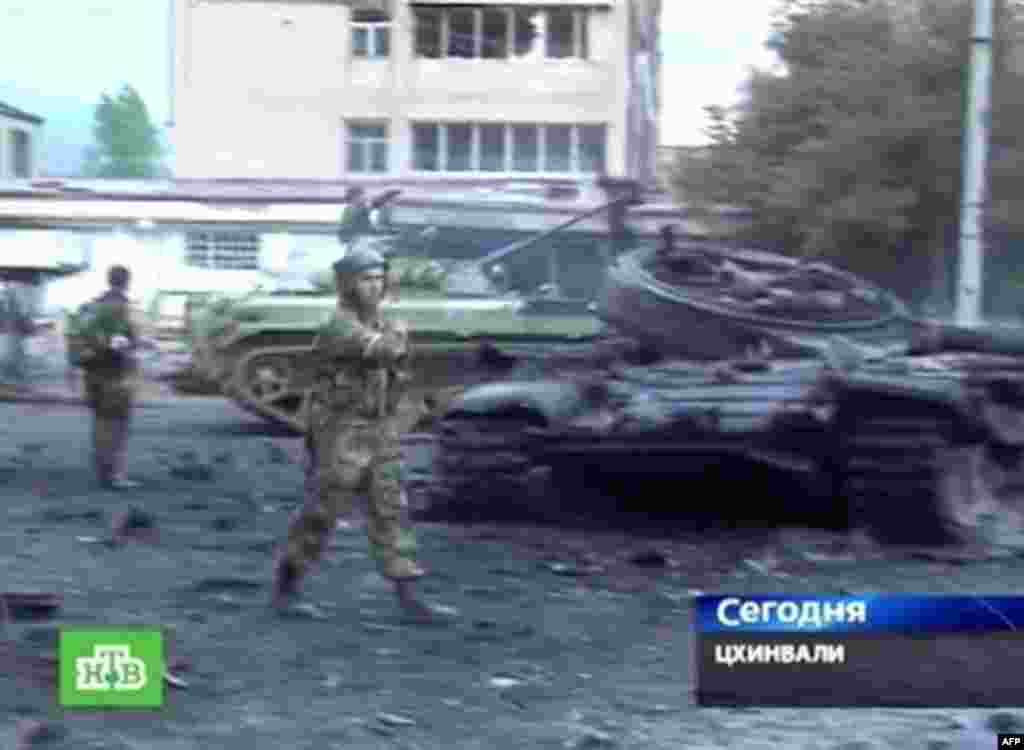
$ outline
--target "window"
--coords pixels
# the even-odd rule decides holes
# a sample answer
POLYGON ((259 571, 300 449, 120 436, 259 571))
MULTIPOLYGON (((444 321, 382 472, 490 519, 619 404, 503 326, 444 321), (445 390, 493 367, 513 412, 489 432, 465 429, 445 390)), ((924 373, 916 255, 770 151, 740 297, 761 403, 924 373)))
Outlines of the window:
POLYGON ((469 124, 448 124, 446 128, 447 156, 446 166, 447 171, 456 172, 471 171, 473 164, 473 150, 472 146, 473 136, 473 126, 469 124))
POLYGON ((354 57, 365 58, 387 58, 390 53, 390 20, 389 15, 375 11, 367 11, 353 10, 352 15, 351 27, 352 33, 352 53, 354 57))
POLYGON ((576 47, 575 51, 577 56, 582 59, 590 59, 590 14, 584 11, 578 10, 574 13, 575 19, 575 41, 576 47))
POLYGON ((443 57, 443 36, 442 31, 444 10, 437 8, 422 7, 414 9, 415 29, 415 52, 418 57, 435 59, 443 57))
POLYGON ((11 155, 12 173, 14 178, 31 178, 31 138, 28 132, 18 129, 11 130, 11 155))
POLYGON ((545 129, 545 161, 543 169, 547 172, 567 172, 571 171, 572 160, 571 156, 572 150, 572 126, 562 125, 548 125, 545 129))
POLYGON ((589 56, 589 35, 588 8, 534 8, 518 6, 462 6, 443 8, 421 5, 414 7, 416 55, 423 58, 506 59, 510 56, 558 59, 576 58, 585 59, 589 56))
POLYGON ((606 130, 604 125, 468 123, 414 123, 413 128, 413 170, 423 172, 508 172, 560 174, 605 173, 606 130))
POLYGON ((546 45, 546 54, 547 58, 563 59, 575 56, 575 15, 572 9, 553 9, 548 11, 546 45))
POLYGON ((447 56, 451 58, 476 58, 476 43, 475 26, 476 12, 472 9, 452 9, 447 11, 448 33, 447 56))
POLYGON ((348 123, 348 171, 358 173, 384 173, 388 171, 388 156, 389 144, 387 123, 348 123))
POLYGON ((502 172, 507 170, 506 163, 506 129, 504 125, 480 125, 480 170, 487 172, 502 172))
POLYGON ((513 125, 512 129, 513 139, 513 170, 520 172, 538 172, 539 143, 537 125, 513 125))
POLYGON ((481 56, 486 59, 503 59, 508 57, 509 33, 509 13, 503 9, 488 8, 482 11, 482 37, 481 56))
POLYGON ((221 270, 256 270, 260 269, 261 243, 261 236, 257 233, 225 231, 214 231, 210 232, 187 232, 186 237, 186 264, 194 267, 221 270))
POLYGON ((579 127, 579 156, 580 162, 579 167, 582 172, 589 173, 603 174, 606 169, 606 127, 602 125, 588 125, 579 127))
POLYGON ((517 57, 523 57, 529 55, 533 50, 540 31, 539 11, 524 9, 515 9, 513 13, 515 34, 515 45, 514 52, 517 57))
POLYGON ((414 124, 413 129, 413 147, 414 167, 415 171, 437 171, 441 170, 440 154, 441 150, 440 141, 441 126, 437 124, 414 124))

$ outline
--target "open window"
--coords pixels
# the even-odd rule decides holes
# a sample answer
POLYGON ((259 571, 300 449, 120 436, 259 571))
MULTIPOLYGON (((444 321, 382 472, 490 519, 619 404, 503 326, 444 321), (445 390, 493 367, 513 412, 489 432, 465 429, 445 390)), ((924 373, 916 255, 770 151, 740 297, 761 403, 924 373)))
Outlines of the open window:
POLYGON ((420 4, 413 7, 415 26, 415 50, 418 57, 430 59, 449 58, 502 60, 510 57, 545 59, 586 59, 589 55, 589 19, 590 9, 516 5, 500 6, 470 4, 447 7, 420 4))

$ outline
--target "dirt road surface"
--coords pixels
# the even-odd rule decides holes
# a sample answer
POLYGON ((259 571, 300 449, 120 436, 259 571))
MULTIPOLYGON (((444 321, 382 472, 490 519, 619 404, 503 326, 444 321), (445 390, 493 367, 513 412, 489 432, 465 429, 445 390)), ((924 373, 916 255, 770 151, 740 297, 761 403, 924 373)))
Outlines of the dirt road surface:
MULTIPOLYGON (((5 591, 61 593, 62 609, 49 621, 8 623, 0 672, 0 748, 29 747, 165 750, 363 748, 506 750, 522 748, 791 748, 832 750, 994 748, 994 728, 1019 726, 1017 712, 984 710, 700 710, 691 705, 689 596, 696 592, 795 592, 1019 593, 1024 562, 1015 557, 961 564, 862 550, 852 559, 828 557, 826 535, 798 530, 716 533, 664 530, 661 536, 504 526, 418 525, 428 595, 459 610, 459 620, 445 629, 402 624, 389 588, 373 569, 360 519, 341 525, 324 563, 308 579, 307 593, 329 614, 326 620, 279 619, 266 609, 272 551, 301 495, 300 441, 275 433, 220 399, 169 399, 138 412, 129 456, 133 474, 146 484, 129 495, 99 491, 89 473, 88 414, 72 405, 0 404, 0 566, 5 591), (56 707, 51 657, 60 624, 159 625, 167 630, 172 668, 188 686, 169 690, 165 709, 143 714, 71 714, 56 707), (113 518, 131 506, 151 515, 159 535, 153 541, 108 545, 113 518)), ((413 440, 406 447, 410 479, 429 465, 429 444, 413 440)))

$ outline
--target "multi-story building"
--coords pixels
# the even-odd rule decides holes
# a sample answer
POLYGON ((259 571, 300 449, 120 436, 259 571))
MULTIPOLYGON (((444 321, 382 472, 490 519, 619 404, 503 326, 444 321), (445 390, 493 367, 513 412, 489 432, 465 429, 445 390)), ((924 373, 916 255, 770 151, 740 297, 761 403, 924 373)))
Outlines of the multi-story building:
POLYGON ((558 4, 509 0, 278 0, 174 0, 172 121, 177 177, 348 180, 356 177, 389 179, 482 177, 563 178, 595 174, 653 181, 656 171, 660 0, 562 0, 558 4))
POLYGON ((44 119, 0 102, 0 179, 32 179, 38 176, 38 169, 44 119))

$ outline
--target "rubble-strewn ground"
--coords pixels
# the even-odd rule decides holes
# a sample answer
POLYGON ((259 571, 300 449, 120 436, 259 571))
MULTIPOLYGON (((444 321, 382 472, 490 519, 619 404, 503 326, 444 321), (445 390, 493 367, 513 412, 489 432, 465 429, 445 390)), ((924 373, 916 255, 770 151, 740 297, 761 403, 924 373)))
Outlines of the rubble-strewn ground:
MULTIPOLYGON (((307 591, 329 614, 327 621, 275 618, 265 608, 272 551, 301 495, 300 441, 280 436, 220 399, 166 399, 138 411, 130 457, 133 471, 146 485, 129 495, 96 490, 89 473, 88 414, 72 405, 0 404, 0 563, 4 590, 60 592, 65 602, 56 620, 7 625, 7 642, 0 672, 0 748, 13 748, 34 722, 50 723, 28 746, 94 749, 427 748, 821 748, 831 750, 993 748, 992 728, 1018 726, 1014 713, 956 710, 698 710, 691 705, 689 596, 694 592, 1019 592, 1024 563, 1019 557, 959 564, 863 549, 855 560, 828 556, 826 535, 815 532, 668 532, 661 537, 506 526, 418 526, 423 561, 432 571, 425 590, 462 614, 448 629, 401 624, 389 588, 375 573, 359 518, 341 526, 324 563, 308 580, 307 591), (58 624, 158 624, 168 629, 173 666, 188 687, 169 691, 166 709, 145 715, 63 714, 55 705, 52 670, 32 659, 50 654, 58 624), (108 545, 113 518, 130 506, 151 514, 159 534, 155 541, 108 545)), ((414 439, 406 445, 411 478, 429 465, 429 443, 414 439)))

